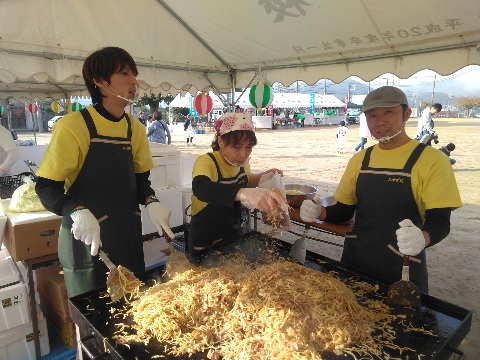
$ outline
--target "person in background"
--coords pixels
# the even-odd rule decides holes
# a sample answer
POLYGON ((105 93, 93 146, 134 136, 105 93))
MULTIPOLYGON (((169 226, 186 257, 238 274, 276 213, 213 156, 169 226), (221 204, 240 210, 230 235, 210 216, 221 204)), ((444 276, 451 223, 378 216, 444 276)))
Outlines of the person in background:
POLYGON ((417 129, 417 134, 416 139, 420 142, 431 146, 431 141, 436 135, 434 129, 434 122, 432 116, 436 114, 442 110, 442 105, 438 103, 434 103, 431 107, 427 107, 421 112, 421 116, 418 122, 417 129))
POLYGON ((140 111, 138 119, 145 127, 147 124, 147 122, 145 118, 144 113, 143 111, 140 111))
POLYGON ((336 142, 336 149, 337 153, 343 153, 343 149, 345 145, 345 141, 348 130, 348 128, 346 125, 345 121, 341 120, 339 124, 336 134, 337 141, 336 142))
POLYGON ((184 125, 184 130, 187 134, 187 146, 193 145, 193 139, 195 132, 194 128, 193 130, 192 122, 193 120, 191 114, 188 114, 185 120, 184 125))
POLYGON ((170 238, 174 236, 169 226, 170 210, 161 204, 156 197, 149 180, 150 171, 154 166, 144 126, 132 116, 125 113, 125 107, 133 102, 137 91, 137 67, 129 52, 117 47, 105 47, 90 54, 84 62, 82 73, 93 104, 80 111, 69 113, 56 123, 51 139, 37 172, 36 192, 46 209, 63 217, 58 239, 58 256, 63 269, 68 296, 72 297, 105 286, 107 277, 105 264, 97 256, 99 246, 109 256, 113 263, 127 268, 135 274, 145 272, 142 236, 142 228, 139 205, 144 205, 147 213, 160 234, 167 233, 170 238))
POLYGON ((147 133, 148 141, 158 143, 171 145, 171 134, 168 125, 162 118, 162 114, 160 110, 156 109, 153 114, 152 121, 149 122, 147 129, 147 133))
POLYGON ((302 129, 303 128, 305 123, 305 115, 301 113, 298 113, 296 116, 296 117, 301 124, 302 129))
POLYGON ((446 237, 450 230, 450 219, 451 211, 462 206, 461 200, 452 167, 446 157, 437 150, 411 139, 404 130, 411 113, 405 94, 400 89, 390 86, 384 86, 370 92, 364 100, 363 107, 370 133, 379 143, 352 156, 334 194, 337 203, 323 208, 318 199, 303 201, 299 213, 303 221, 312 222, 318 219, 332 223, 343 223, 355 216, 352 232, 346 234, 341 262, 362 271, 394 283, 401 278, 403 259, 404 255, 417 257, 421 262, 410 261, 410 279, 423 293, 428 293, 428 279, 425 249, 438 243, 446 237))
POLYGON ((7 129, 4 126, 0 125, 0 176, 6 176, 11 175, 11 168, 18 159, 19 157, 18 148, 12 136, 12 133, 7 129))
POLYGON ((451 143, 450 143, 445 146, 440 147, 439 150, 449 157, 449 160, 452 166, 453 165, 456 163, 456 160, 450 157, 451 152, 455 150, 455 144, 451 143))
POLYGON ((192 186, 192 214, 187 248, 190 259, 193 263, 198 263, 210 252, 220 249, 240 237, 241 233, 241 218, 242 204, 250 209, 257 209, 268 212, 276 209, 285 203, 281 195, 274 191, 263 188, 257 188, 261 175, 276 172, 283 174, 281 170, 271 169, 259 174, 251 174, 249 159, 253 149, 257 142, 250 113, 226 113, 217 120, 215 126, 215 136, 211 146, 213 151, 199 156, 194 164, 192 186))
POLYGON ((360 149, 364 151, 365 144, 367 143, 367 139, 370 135, 365 115, 363 111, 359 114, 359 129, 360 143, 355 147, 353 152, 355 153, 359 151, 360 149))

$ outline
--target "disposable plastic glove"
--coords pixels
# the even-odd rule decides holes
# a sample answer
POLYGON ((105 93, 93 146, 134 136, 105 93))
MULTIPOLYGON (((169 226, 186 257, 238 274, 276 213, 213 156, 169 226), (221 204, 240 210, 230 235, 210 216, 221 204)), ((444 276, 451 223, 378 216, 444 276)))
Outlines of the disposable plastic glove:
POLYGON ((322 210, 321 201, 319 196, 315 196, 312 200, 304 200, 300 208, 300 215, 301 219, 305 222, 314 222, 322 214, 322 210))
POLYGON ((285 208, 286 204, 284 200, 281 195, 277 192, 264 188, 242 188, 240 195, 240 202, 246 207, 250 209, 257 209, 261 211, 267 212, 272 211, 280 207, 285 208))
POLYGON ((159 234, 162 235, 164 231, 170 239, 173 239, 175 236, 169 226, 169 220, 171 212, 169 209, 162 205, 157 201, 152 201, 146 205, 146 209, 149 216, 153 224, 156 228, 159 234))
POLYGON ((411 256, 415 256, 419 254, 425 247, 425 239, 421 229, 420 229, 413 224, 411 220, 405 219, 399 223, 400 227, 396 232, 397 240, 397 244, 400 252, 405 255, 411 256))
POLYGON ((97 255, 100 243, 100 226, 98 221, 94 215, 87 209, 81 209, 69 214, 73 221, 71 230, 75 238, 83 242, 87 245, 91 245, 91 256, 96 256, 97 255))

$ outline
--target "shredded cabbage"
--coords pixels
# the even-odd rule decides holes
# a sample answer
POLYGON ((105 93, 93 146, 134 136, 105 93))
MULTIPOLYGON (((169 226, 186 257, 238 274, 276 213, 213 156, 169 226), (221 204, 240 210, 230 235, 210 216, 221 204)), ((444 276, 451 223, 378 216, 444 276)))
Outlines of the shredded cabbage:
POLYGON ((17 188, 12 195, 11 201, 8 210, 15 212, 27 212, 46 211, 45 207, 41 204, 40 200, 35 190, 35 183, 31 179, 27 178, 23 181, 26 183, 17 188))

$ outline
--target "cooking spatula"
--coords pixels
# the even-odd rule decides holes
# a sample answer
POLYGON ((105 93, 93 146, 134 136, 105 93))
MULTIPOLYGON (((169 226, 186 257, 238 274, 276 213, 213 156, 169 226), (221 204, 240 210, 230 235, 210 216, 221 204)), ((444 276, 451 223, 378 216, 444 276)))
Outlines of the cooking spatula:
POLYGON ((306 234, 310 228, 310 223, 306 223, 305 226, 304 231, 301 237, 293 242, 291 249, 289 253, 290 257, 302 264, 302 265, 305 264, 306 257, 306 253, 305 238, 306 234))
POLYGON ((132 296, 138 293, 140 287, 142 283, 130 270, 120 265, 118 266, 114 265, 108 257, 103 250, 99 250, 99 256, 109 269, 110 270, 107 276, 107 282, 106 280, 107 289, 112 301, 115 302, 128 295, 132 296))
POLYGON ((413 283, 409 281, 409 256, 404 255, 403 261, 402 276, 401 280, 391 285, 388 291, 387 296, 387 302, 398 305, 404 306, 421 307, 421 295, 419 290, 413 283))

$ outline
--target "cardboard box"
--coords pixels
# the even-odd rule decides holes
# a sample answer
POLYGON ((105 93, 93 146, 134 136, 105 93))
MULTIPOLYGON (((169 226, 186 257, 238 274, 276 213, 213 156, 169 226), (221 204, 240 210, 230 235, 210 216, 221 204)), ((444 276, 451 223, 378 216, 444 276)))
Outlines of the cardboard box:
MULTIPOLYGON (((71 319, 70 317, 64 317, 51 308, 50 306, 46 305, 46 310, 45 314, 48 322, 59 335, 65 345, 69 347, 75 347, 77 344, 75 323, 71 319)), ((42 297, 42 301, 44 300, 42 297)))
POLYGON ((26 213, 16 213, 8 210, 10 199, 2 200, 2 205, 7 218, 7 222, 4 241, 5 246, 15 261, 27 260, 57 253, 58 245, 58 235, 61 224, 61 217, 50 212, 46 211, 26 213))
POLYGON ((0 248, 0 310, 0 332, 8 330, 27 323, 31 320, 28 292, 27 288, 15 263, 5 247, 0 248))
POLYGON ((36 284, 38 292, 41 298, 47 305, 49 307, 58 313, 61 317, 65 319, 69 317, 68 298, 66 287, 63 275, 63 268, 59 265, 53 265, 35 270, 36 274, 36 284))
MULTIPOLYGON (((36 359, 35 351, 33 327, 32 320, 26 324, 1 332, 0 333, 0 359, 5 360, 17 360, 36 359)), ((41 357, 50 353, 50 348, 48 335, 47 322, 39 307, 37 305, 37 313, 40 348, 41 357)))

